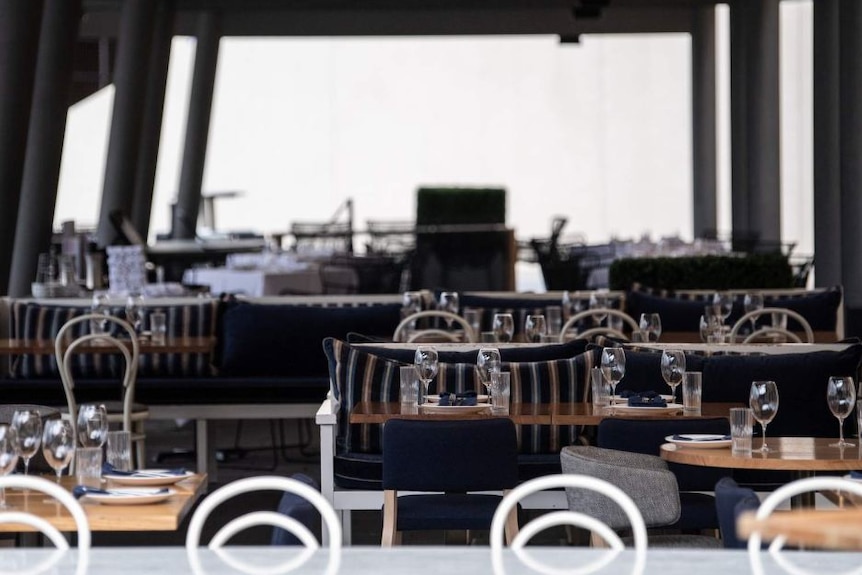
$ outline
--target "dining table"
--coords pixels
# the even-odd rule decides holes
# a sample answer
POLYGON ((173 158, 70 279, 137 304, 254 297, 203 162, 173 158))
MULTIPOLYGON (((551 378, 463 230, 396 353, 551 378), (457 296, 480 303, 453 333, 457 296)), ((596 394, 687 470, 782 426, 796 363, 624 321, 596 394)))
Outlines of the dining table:
MULTIPOLYGON (((142 337, 138 338, 139 353, 144 354, 165 354, 210 353, 215 345, 215 338, 210 336, 194 336, 176 337, 168 336, 164 342, 158 342, 148 337, 142 337)), ((55 341, 51 339, 26 339, 0 338, 0 356, 25 355, 53 355, 55 351, 55 341)), ((77 348, 77 353, 115 353, 117 348, 95 340, 84 344, 77 348)), ((120 338, 119 341, 129 343, 129 339, 120 338)))
POLYGON ((785 544, 809 548, 851 550, 862 551, 862 508, 842 509, 801 509, 774 513, 763 519, 757 519, 754 512, 743 513, 737 520, 737 534, 745 539, 755 532, 759 532, 764 541, 769 541, 783 536, 785 544))

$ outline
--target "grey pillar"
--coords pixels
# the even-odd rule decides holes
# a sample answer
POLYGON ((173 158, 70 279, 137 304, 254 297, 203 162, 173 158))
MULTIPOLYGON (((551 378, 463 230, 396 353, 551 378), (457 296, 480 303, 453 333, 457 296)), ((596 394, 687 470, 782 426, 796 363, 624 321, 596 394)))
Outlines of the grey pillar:
POLYGON ((704 237, 717 232, 717 189, 716 93, 715 6, 704 6, 693 9, 692 35, 692 105, 693 189, 693 232, 695 238, 704 237))
POLYGON ((748 171, 749 223, 759 234, 760 242, 777 248, 781 240, 780 131, 779 38, 779 0, 760 0, 753 2, 747 12, 749 19, 747 47, 749 63, 747 85, 748 123, 748 171))
POLYGON ((38 46, 42 2, 35 0, 0 0, 0 295, 8 293, 12 255, 21 190, 21 186, 38 46))
POLYGON ((730 115, 731 133, 730 137, 731 147, 731 221, 733 237, 745 236, 751 232, 748 207, 748 177, 747 128, 748 118, 747 99, 748 35, 746 29, 748 0, 731 0, 730 5, 730 115))
POLYGON ((862 4, 857 0, 841 0, 840 7, 840 158, 842 274, 847 312, 847 335, 857 335, 862 333, 862 263, 862 227, 859 222, 862 217, 862 32, 862 4))
POLYGON ((201 197, 203 176, 214 86, 217 66, 220 37, 219 15, 209 12, 201 14, 198 27, 196 52, 187 123, 179 190, 173 217, 172 237, 176 239, 193 239, 196 234, 196 226, 201 197))
POLYGON ((174 0, 161 0, 156 16, 149 65, 141 141, 136 170, 134 193, 130 218, 135 228, 145 239, 148 235, 152 208, 153 191, 161 133, 166 84, 170 56, 174 15, 174 0))
POLYGON ((25 158, 9 288, 9 295, 16 297, 30 295, 30 285, 35 277, 38 254, 50 250, 54 214, 68 107, 68 96, 74 62, 74 53, 81 14, 81 0, 46 0, 42 20, 34 89, 25 158))
POLYGON ((110 214, 115 210, 120 210, 127 216, 131 214, 134 185, 146 91, 146 83, 156 4, 151 0, 124 0, 120 17, 120 25, 114 74, 115 92, 102 198, 98 226, 98 244, 103 247, 115 242, 117 235, 110 221, 110 214))
POLYGON ((813 29, 813 135, 814 217, 815 281, 818 286, 839 285, 842 281, 841 229, 840 128, 840 89, 839 72, 840 50, 839 0, 819 0, 813 3, 814 24, 813 29))

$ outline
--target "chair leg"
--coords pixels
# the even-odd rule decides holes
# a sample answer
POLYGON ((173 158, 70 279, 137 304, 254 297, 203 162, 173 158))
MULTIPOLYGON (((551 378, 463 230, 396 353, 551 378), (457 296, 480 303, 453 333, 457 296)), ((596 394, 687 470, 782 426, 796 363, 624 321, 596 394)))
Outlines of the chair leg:
POLYGON ((397 492, 394 490, 384 490, 384 511, 382 535, 381 542, 381 546, 386 547, 390 547, 394 544, 400 543, 400 534, 396 532, 397 518, 397 492))
MULTIPOLYGON (((518 507, 514 506, 510 511, 506 519, 504 530, 507 545, 510 545, 519 532, 518 515, 518 507)), ((504 490, 503 493, 504 497, 510 490, 504 490)))

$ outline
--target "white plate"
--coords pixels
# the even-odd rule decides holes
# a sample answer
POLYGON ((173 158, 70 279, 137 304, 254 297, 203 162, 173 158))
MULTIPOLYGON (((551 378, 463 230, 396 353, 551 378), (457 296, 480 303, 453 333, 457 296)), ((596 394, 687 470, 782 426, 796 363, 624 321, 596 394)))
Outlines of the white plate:
POLYGON ((490 411, 490 405, 486 404, 481 404, 473 406, 441 406, 433 404, 427 404, 419 406, 420 413, 430 414, 461 413, 478 413, 490 411))
POLYGON ((710 448, 722 448, 732 446, 732 439, 725 439, 726 435, 712 434, 693 434, 678 434, 678 438, 672 435, 666 436, 665 440, 680 446, 691 446, 703 449, 710 448))
POLYGON ((656 406, 638 406, 638 407, 619 404, 613 405, 613 410, 616 412, 621 412, 629 414, 644 413, 670 413, 684 410, 683 409, 683 405, 675 403, 668 403, 666 407, 656 406))
POLYGON ((84 500, 110 505, 137 505, 157 503, 164 501, 176 493, 173 489, 147 489, 126 488, 118 490, 108 490, 109 494, 85 494, 84 500))
MULTIPOLYGON (((440 395, 436 394, 429 394, 427 397, 429 403, 439 403, 440 395)), ((477 395, 477 403, 489 403, 490 399, 488 395, 477 395)))
POLYGON ((138 471, 140 475, 122 475, 107 473, 103 474, 103 477, 115 483, 124 485, 147 486, 164 486, 171 485, 192 477, 194 473, 189 471, 184 474, 166 474, 170 470, 164 469, 144 469, 138 471), (165 473, 165 475, 158 475, 161 473, 165 473))
MULTIPOLYGON (((628 397, 622 397, 618 395, 613 395, 612 400, 616 403, 628 403, 628 397)), ((667 394, 668 395, 662 394, 659 396, 667 402, 673 402, 674 396, 667 394)))

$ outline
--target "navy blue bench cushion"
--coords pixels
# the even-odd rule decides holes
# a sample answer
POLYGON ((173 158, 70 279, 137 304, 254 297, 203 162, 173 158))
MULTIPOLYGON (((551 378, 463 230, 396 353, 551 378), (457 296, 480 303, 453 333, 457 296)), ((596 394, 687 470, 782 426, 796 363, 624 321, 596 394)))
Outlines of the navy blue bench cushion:
MULTIPOLYGON (((340 400, 337 446, 338 452, 378 453, 382 445, 380 426, 373 424, 349 424, 348 417, 353 406, 362 401, 398 402, 400 390, 400 367, 409 364, 398 362, 370 353, 361 346, 355 346, 334 338, 327 338, 324 342, 324 350, 330 362, 333 395, 340 400)), ((543 403, 583 401, 590 370, 595 363, 596 353, 591 351, 566 359, 531 362, 504 362, 503 369, 511 373, 511 403, 532 402, 543 403)), ((558 453, 561 447, 573 443, 579 430, 574 426, 558 427, 531 425, 518 425, 517 432, 520 453, 558 453)), ((437 378, 429 389, 433 392, 461 392, 469 390, 481 391, 474 356, 472 363, 441 363, 437 378)))
MULTIPOLYGON (((625 352, 626 362, 626 371, 624 376, 617 387, 617 393, 624 391, 634 391, 638 392, 653 391, 663 394, 670 394, 670 388, 661 375, 661 353, 653 351, 633 351, 627 348, 625 352)), ((706 358, 697 354, 686 353, 686 371, 703 371, 704 363, 706 358)), ((681 391, 679 388, 676 393, 678 398, 681 398, 681 391)))
MULTIPOLYGON (((527 315, 535 314, 546 314, 547 306, 562 306, 562 301, 548 300, 540 300, 535 298, 515 297, 498 297, 466 293, 461 293, 459 300, 459 304, 462 311, 466 309, 474 309, 480 311, 480 320, 481 330, 486 331, 491 330, 494 313, 511 313, 514 319, 516 335, 522 333, 527 315)), ((622 299, 617 298, 610 303, 614 307, 620 307, 622 299)))
MULTIPOLYGON (((504 347, 500 348, 501 360, 505 362, 532 362, 571 358, 585 352, 589 341, 576 339, 565 343, 530 346, 504 347)), ((412 364, 414 359, 414 350, 407 348, 396 348, 372 345, 374 344, 362 345, 362 349, 369 353, 395 361, 412 364)), ((441 349, 438 354, 439 361, 447 363, 475 363, 479 349, 484 345, 475 343, 475 348, 468 351, 456 351, 441 349)), ((366 343, 364 342, 349 342, 353 343, 366 343)))
MULTIPOLYGON (((12 307, 12 337, 27 340, 34 339, 53 340, 63 325, 72 318, 90 313, 89 308, 84 307, 47 305, 35 302, 15 301, 12 307)), ((172 303, 163 307, 149 306, 144 311, 144 326, 149 324, 148 315, 157 310, 166 313, 167 334, 178 337, 212 337, 216 335, 218 300, 202 299, 194 302, 179 304, 172 303)), ((161 376, 210 376, 213 372, 209 354, 201 353, 181 354, 142 354, 139 359, 138 372, 139 377, 161 376)), ((72 375, 77 378, 97 378, 122 377, 123 368, 121 358, 113 354, 76 354, 72 364, 72 375)), ((21 378, 43 378, 60 377, 54 355, 28 355, 15 357, 11 365, 11 376, 21 378)), ((76 337, 89 333, 89 326, 86 321, 73 327, 72 336, 76 337)), ((111 315, 122 318, 126 315, 123 307, 117 307, 110 310, 111 315)))
POLYGON ((862 344, 854 344, 841 351, 826 351, 773 355, 758 355, 738 356, 734 355, 712 356, 705 359, 703 371, 703 401, 748 403, 751 382, 757 380, 775 380, 779 394, 779 408, 775 418, 768 426, 768 434, 775 436, 802 436, 835 437, 837 423, 826 403, 826 389, 828 378, 833 375, 857 377, 862 357, 862 344))
POLYGON ((291 305, 274 305, 239 302, 228 304, 222 318, 219 372, 225 375, 317 377, 326 377, 328 371, 327 360, 320 352, 321 341, 327 337, 345 338, 352 331, 379 336, 391 336, 400 321, 401 304, 389 304, 355 307, 326 307, 291 305))
MULTIPOLYGON (((642 291, 629 291, 626 298, 626 312, 635 319, 639 318, 642 313, 659 313, 663 332, 698 332, 700 318, 704 313, 705 306, 708 302, 697 300, 688 300, 671 297, 656 296, 642 291)), ((734 307, 728 322, 730 326, 742 315, 744 311, 740 301, 734 303, 734 307)))

